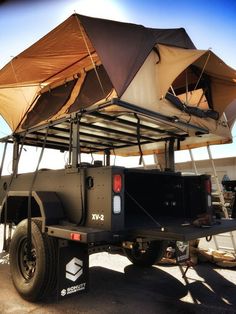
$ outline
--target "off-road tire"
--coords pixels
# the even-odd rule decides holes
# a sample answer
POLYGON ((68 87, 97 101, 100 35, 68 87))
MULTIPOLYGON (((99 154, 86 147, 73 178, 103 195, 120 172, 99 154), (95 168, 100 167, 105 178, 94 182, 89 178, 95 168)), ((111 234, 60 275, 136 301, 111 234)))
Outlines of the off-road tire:
POLYGON ((144 251, 137 249, 138 245, 134 245, 132 249, 124 249, 124 251, 128 259, 135 265, 145 267, 149 267, 161 260, 165 253, 168 245, 168 242, 163 240, 159 240, 155 241, 150 241, 148 244, 148 248, 144 251))
POLYGON ((32 254, 33 258, 30 262, 27 256, 27 218, 18 224, 14 233, 10 246, 10 269, 13 283, 16 289, 21 296, 28 301, 35 302, 49 296, 56 284, 56 261, 57 251, 56 240, 41 232, 40 224, 39 220, 32 219, 31 227, 32 233, 32 254))

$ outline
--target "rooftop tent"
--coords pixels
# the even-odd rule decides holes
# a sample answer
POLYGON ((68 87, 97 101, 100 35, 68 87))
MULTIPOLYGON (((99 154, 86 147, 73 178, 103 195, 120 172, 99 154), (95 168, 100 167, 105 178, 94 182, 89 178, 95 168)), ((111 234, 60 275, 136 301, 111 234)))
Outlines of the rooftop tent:
POLYGON ((118 97, 122 94, 129 84, 156 42, 160 42, 168 44, 175 44, 182 47, 189 48, 194 47, 190 39, 183 29, 169 30, 157 30, 146 28, 142 26, 100 19, 92 18, 74 14, 53 30, 37 42, 16 57, 0 71, 0 87, 5 95, 4 100, 1 96, 1 106, 0 111, 14 132, 22 121, 22 117, 32 108, 32 100, 37 97, 46 90, 51 90, 56 86, 69 81, 79 75, 82 86, 83 73, 88 72, 96 66, 103 64, 115 90, 118 97), (8 107, 8 102, 7 95, 10 94, 12 89, 19 89, 23 96, 30 85, 32 94, 30 99, 17 101, 17 105, 12 112, 1 108, 8 107), (10 118, 13 112, 16 118, 13 122, 10 118))
POLYGON ((236 118, 236 98, 226 109, 225 113, 227 118, 228 123, 230 128, 231 128, 231 130, 234 125, 236 118))
MULTIPOLYGON (((194 107, 201 109, 213 110, 218 113, 217 116, 221 118, 227 106, 236 98, 236 71, 229 67, 211 51, 188 49, 157 44, 158 56, 153 50, 148 56, 138 73, 134 78, 130 85, 121 97, 125 101, 134 103, 142 107, 148 107, 149 109, 156 110, 171 116, 180 116, 189 120, 189 113, 186 106, 194 107), (178 112, 171 101, 166 100, 165 96, 172 87, 171 93, 174 93, 177 99, 182 100, 182 110, 178 112)), ((206 121, 200 120, 196 123, 202 124, 206 124, 206 121)), ((214 123, 218 124, 219 120, 214 123)))
MULTIPOLYGON (((0 71, 0 112, 11 128, 13 132, 19 132, 69 115, 82 109, 90 108, 114 99, 133 104, 139 107, 183 121, 185 125, 184 131, 193 136, 186 141, 186 145, 199 146, 209 143, 223 143, 231 141, 231 136, 224 113, 228 105, 236 99, 236 73, 210 51, 197 50, 184 29, 154 29, 138 25, 88 17, 74 14, 37 42, 16 57, 0 71), (198 137, 191 131, 190 122, 196 126, 202 127, 208 131, 209 135, 203 138, 198 137)), ((103 110, 116 115, 121 115, 121 111, 125 112, 124 108, 114 105, 103 110)), ((155 150, 155 144, 142 145, 144 153, 155 150)), ((133 154, 138 153, 137 147, 123 152, 133 154)))

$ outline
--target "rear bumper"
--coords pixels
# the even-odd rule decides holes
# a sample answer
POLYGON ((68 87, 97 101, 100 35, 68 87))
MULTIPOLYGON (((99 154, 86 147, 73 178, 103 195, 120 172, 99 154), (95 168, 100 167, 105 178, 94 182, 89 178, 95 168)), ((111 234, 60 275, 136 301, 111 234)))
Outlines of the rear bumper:
POLYGON ((109 244, 121 242, 125 240, 140 237, 148 238, 153 240, 157 240, 161 239, 166 240, 172 240, 187 241, 236 230, 236 219, 222 219, 215 221, 214 225, 198 227, 182 222, 184 220, 169 219, 167 220, 159 221, 161 227, 153 226, 144 226, 136 227, 114 233, 106 230, 77 226, 65 226, 55 225, 46 227, 46 232, 51 236, 63 239, 80 242, 81 243, 104 243, 109 244))

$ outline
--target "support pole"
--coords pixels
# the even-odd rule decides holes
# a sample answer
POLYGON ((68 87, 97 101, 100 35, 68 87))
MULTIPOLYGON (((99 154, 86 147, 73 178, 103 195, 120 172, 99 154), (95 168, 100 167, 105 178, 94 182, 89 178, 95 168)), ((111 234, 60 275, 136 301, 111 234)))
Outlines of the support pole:
POLYGON ((76 113, 73 117, 72 126, 72 168, 77 168, 79 163, 81 163, 80 148, 80 143, 79 126, 80 126, 79 119, 77 114, 76 113))
POLYGON ((18 166, 20 157, 22 152, 25 139, 26 135, 26 133, 25 133, 21 143, 20 150, 19 147, 19 138, 14 138, 13 157, 13 171, 7 186, 6 185, 5 195, 4 200, 5 198, 4 211, 4 222, 3 241, 3 249, 5 252, 8 248, 8 246, 10 239, 7 239, 6 232, 7 225, 7 221, 8 205, 7 206, 8 200, 8 192, 9 192, 13 181, 16 177, 18 172, 18 166))
POLYGON ((27 223, 27 256, 30 261, 32 258, 32 252, 31 254, 32 246, 32 232, 31 228, 32 214, 32 194, 33 188, 37 178, 39 168, 43 155, 47 140, 48 133, 49 129, 49 127, 48 125, 46 132, 43 144, 38 161, 37 166, 34 173, 30 188, 29 187, 28 205, 28 209, 27 216, 28 214, 27 223))
POLYGON ((0 177, 1 179, 4 164, 6 154, 7 144, 9 143, 5 142, 4 147, 2 158, 1 163, 0 173, 0 177))
POLYGON ((17 176, 18 171, 19 157, 19 141, 16 137, 16 139, 14 139, 13 150, 13 158, 12 171, 14 174, 14 176, 17 176))
POLYGON ((73 123, 71 119, 70 124, 70 128, 69 143, 69 155, 68 162, 68 166, 71 167, 72 163, 72 140, 73 134, 72 125, 73 123))
POLYGON ((170 138, 169 142, 168 143, 168 148, 167 157, 166 168, 169 170, 174 172, 175 170, 174 152, 174 150, 175 138, 170 138))
POLYGON ((110 151, 111 150, 107 149, 104 151, 105 157, 105 166, 110 166, 110 157, 111 153, 110 155, 110 151))

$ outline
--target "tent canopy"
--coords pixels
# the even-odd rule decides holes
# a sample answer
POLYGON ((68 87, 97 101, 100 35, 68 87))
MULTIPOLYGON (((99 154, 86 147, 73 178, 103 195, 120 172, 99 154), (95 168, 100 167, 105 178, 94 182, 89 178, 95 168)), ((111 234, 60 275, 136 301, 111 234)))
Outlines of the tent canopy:
MULTIPOLYGON (((197 50, 184 29, 155 29, 133 24, 111 21, 74 14, 30 47, 11 60, 0 72, 0 113, 14 132, 20 132, 45 123, 59 119, 79 110, 103 103, 115 98, 167 116, 180 118, 186 123, 191 120, 194 125, 206 128, 209 134, 216 134, 215 142, 228 142, 232 139, 223 112, 236 100, 236 72, 225 64, 211 51, 197 50), (168 93, 184 106, 178 108, 175 101, 165 98, 168 93), (217 119, 210 118, 217 112, 217 119), (206 111, 215 113, 205 116, 206 111)), ((112 106, 112 112, 120 112, 119 106, 112 106)), ((193 136, 187 127, 186 132, 193 136)), ((207 139, 201 142, 206 143, 207 139)))

